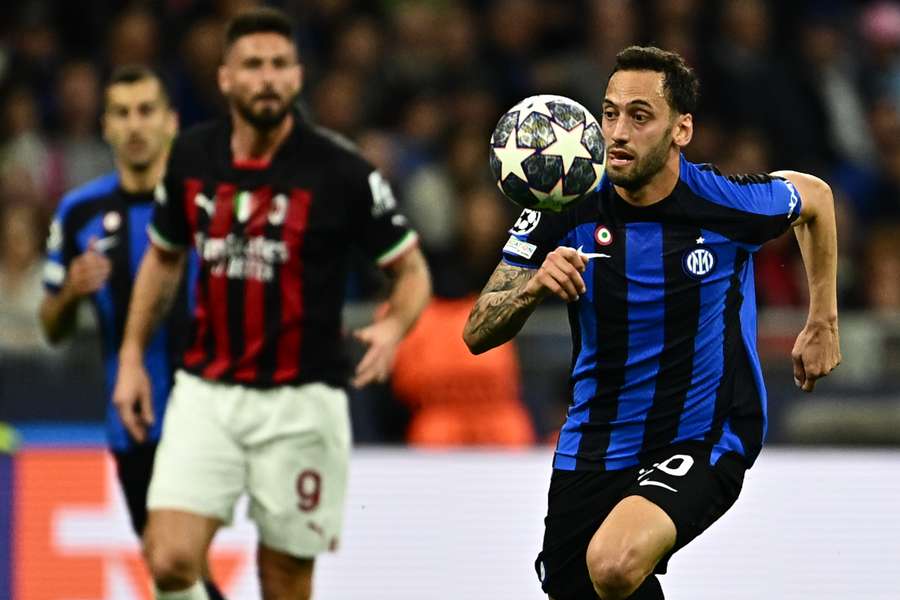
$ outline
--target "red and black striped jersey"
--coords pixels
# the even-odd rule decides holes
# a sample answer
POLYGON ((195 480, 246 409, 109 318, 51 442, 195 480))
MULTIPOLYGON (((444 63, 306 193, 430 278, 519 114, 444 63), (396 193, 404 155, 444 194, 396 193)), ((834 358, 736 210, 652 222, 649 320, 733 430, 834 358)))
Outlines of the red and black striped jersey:
POLYGON ((193 245, 201 261, 195 291, 196 299, 189 345, 184 356, 184 368, 207 379, 262 387, 320 381, 343 386, 348 372, 341 341, 341 312, 352 247, 357 247, 383 267, 418 243, 405 218, 396 212, 396 203, 387 180, 355 151, 352 145, 332 132, 311 126, 295 114, 293 130, 268 163, 233 161, 230 120, 201 125, 179 135, 172 150, 164 184, 165 192, 159 196, 149 230, 151 241, 166 250, 180 250, 193 245))

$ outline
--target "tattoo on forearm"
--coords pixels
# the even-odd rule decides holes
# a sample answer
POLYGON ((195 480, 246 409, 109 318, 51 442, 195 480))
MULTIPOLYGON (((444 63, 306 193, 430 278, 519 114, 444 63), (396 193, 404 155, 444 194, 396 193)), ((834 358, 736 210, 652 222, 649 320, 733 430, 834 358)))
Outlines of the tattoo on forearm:
POLYGON ((493 273, 474 306, 465 327, 464 335, 474 349, 483 350, 502 344, 512 338, 520 329, 540 300, 524 293, 525 287, 536 271, 500 264, 493 273))

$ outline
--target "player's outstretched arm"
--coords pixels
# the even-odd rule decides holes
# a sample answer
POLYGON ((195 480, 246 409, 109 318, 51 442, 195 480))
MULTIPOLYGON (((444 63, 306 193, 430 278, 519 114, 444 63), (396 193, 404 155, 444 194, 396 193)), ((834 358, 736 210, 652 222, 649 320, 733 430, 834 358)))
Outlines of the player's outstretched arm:
POLYGON ((829 374, 841 361, 839 339, 836 282, 837 270, 837 242, 833 195, 827 183, 811 175, 790 171, 781 171, 772 174, 788 179, 797 189, 802 201, 800 217, 794 222, 794 231, 800 247, 808 279, 810 303, 807 322, 797 339, 792 352, 795 383, 804 391, 812 393, 816 380, 829 374))
POLYGON ((112 399, 128 431, 139 442, 146 438, 147 428, 155 422, 152 407, 150 383, 143 364, 143 354, 159 321, 167 314, 176 295, 185 260, 185 252, 168 252, 151 243, 140 265, 131 296, 123 341, 120 351, 118 375, 112 399))
POLYGON ((383 383, 389 378, 398 344, 413 325, 430 300, 431 294, 431 280, 427 264, 421 251, 417 247, 407 252, 386 268, 393 281, 392 291, 387 303, 386 311, 372 324, 354 332, 355 337, 367 345, 368 349, 358 364, 352 383, 358 389, 373 382, 383 383))
POLYGON ((587 259, 572 248, 561 247, 549 253, 540 268, 536 270, 517 267, 500 262, 474 305, 463 331, 463 338, 472 353, 479 354, 507 342, 517 334, 537 305, 548 295, 553 294, 567 302, 576 301, 586 289, 581 275, 586 269, 587 259))

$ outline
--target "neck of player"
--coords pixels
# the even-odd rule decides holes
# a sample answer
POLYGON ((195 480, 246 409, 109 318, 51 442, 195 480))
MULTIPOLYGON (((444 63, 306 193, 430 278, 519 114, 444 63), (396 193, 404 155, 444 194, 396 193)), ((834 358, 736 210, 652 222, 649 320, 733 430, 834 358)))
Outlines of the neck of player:
POLYGON ((676 152, 669 156, 662 169, 652 176, 648 182, 640 188, 629 190, 614 184, 614 188, 621 198, 630 204, 640 207, 652 205, 662 200, 671 194, 678 182, 680 175, 680 152, 676 152))
POLYGON ((166 163, 167 156, 164 152, 146 167, 137 169, 124 163, 124 162, 118 159, 116 161, 116 167, 119 174, 121 188, 127 192, 136 194, 153 191, 162 178, 166 163))
POLYGON ((233 131, 231 141, 232 156, 234 160, 243 161, 247 160, 269 162, 277 150, 290 133, 294 124, 294 116, 289 112, 279 125, 267 130, 256 127, 249 123, 236 111, 232 111, 233 131))

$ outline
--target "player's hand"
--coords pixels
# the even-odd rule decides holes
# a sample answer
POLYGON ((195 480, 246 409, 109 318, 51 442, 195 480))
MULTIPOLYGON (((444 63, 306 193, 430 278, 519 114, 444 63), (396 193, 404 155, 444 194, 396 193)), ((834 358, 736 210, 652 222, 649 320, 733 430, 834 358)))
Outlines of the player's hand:
POLYGON ((82 297, 95 292, 101 288, 110 276, 112 264, 108 258, 95 249, 96 240, 94 236, 89 242, 87 250, 72 260, 68 270, 65 286, 66 290, 75 297, 82 297))
POLYGON ((825 324, 808 323, 799 334, 792 351, 792 359, 795 384, 802 390, 806 392, 813 392, 816 380, 826 376, 841 363, 841 357, 838 327, 836 323, 825 324))
POLYGON ((373 382, 382 383, 387 382, 392 369, 397 347, 403 336, 403 332, 399 324, 390 317, 386 317, 366 327, 355 331, 354 336, 369 347, 357 366, 354 377, 351 382, 354 387, 361 388, 373 382))
POLYGON ((565 247, 559 247, 548 254, 538 271, 529 281, 524 292, 542 299, 551 293, 567 302, 575 301, 587 290, 581 274, 585 272, 588 259, 573 248, 565 247))
POLYGON ((155 419, 153 411, 150 382, 143 364, 139 361, 121 361, 113 396, 113 403, 117 409, 123 423, 131 436, 138 442, 145 442, 148 430, 153 424, 155 419))

